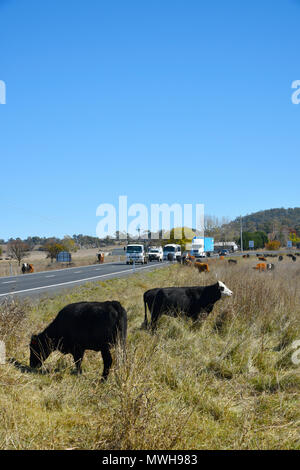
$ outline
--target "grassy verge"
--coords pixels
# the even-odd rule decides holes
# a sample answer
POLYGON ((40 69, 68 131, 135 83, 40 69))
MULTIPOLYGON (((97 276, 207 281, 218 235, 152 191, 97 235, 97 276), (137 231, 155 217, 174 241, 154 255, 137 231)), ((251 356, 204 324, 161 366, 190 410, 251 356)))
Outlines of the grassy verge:
POLYGON ((3 304, 0 311, 0 335, 6 340, 7 358, 15 360, 0 367, 0 449, 249 449, 299 449, 300 402, 299 398, 300 368, 292 362, 292 342, 300 338, 300 319, 299 268, 296 263, 277 263, 274 272, 260 273, 250 269, 254 261, 240 260, 236 266, 229 266, 226 260, 211 262, 211 273, 201 275, 193 268, 176 265, 148 273, 138 274, 128 278, 87 284, 52 298, 46 298, 38 302, 3 304), (119 300, 128 312, 129 325, 126 363, 120 363, 118 352, 114 352, 114 365, 106 385, 101 383, 102 362, 100 354, 88 350, 83 362, 83 375, 79 378, 73 374, 74 368, 71 357, 53 353, 47 361, 41 373, 33 373, 25 368, 29 361, 29 342, 31 334, 41 331, 65 304, 82 300, 113 300, 119 300), (142 296, 146 289, 157 286, 204 285, 214 283, 217 278, 221 280, 235 293, 233 297, 217 303, 210 317, 202 323, 194 324, 188 320, 162 317, 155 335, 140 329, 144 314, 142 296))

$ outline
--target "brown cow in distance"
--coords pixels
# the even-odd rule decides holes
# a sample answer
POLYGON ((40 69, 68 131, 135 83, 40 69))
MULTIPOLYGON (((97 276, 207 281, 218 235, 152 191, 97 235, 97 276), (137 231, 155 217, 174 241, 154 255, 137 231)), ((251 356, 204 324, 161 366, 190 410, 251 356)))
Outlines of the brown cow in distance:
POLYGON ((265 271, 267 270, 267 266, 266 263, 259 263, 254 267, 252 268, 258 270, 261 272, 261 271, 265 271))

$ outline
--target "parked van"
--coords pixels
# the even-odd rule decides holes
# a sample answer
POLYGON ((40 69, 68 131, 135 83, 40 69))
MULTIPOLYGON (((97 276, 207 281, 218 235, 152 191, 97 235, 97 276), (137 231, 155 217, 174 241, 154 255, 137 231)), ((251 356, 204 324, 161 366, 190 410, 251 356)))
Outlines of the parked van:
POLYGON ((181 246, 176 244, 168 244, 164 246, 163 251, 163 260, 168 260, 170 257, 167 255, 173 255, 173 259, 175 260, 179 258, 181 258, 181 246))

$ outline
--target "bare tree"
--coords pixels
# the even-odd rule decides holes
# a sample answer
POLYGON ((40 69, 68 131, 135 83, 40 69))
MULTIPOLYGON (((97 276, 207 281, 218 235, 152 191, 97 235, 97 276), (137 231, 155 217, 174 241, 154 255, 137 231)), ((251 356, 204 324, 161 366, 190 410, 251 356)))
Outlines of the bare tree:
POLYGON ((10 256, 14 259, 18 261, 19 267, 20 265, 22 260, 27 256, 28 256, 29 246, 25 243, 20 240, 16 239, 18 240, 10 240, 9 244, 8 245, 8 252, 10 256))

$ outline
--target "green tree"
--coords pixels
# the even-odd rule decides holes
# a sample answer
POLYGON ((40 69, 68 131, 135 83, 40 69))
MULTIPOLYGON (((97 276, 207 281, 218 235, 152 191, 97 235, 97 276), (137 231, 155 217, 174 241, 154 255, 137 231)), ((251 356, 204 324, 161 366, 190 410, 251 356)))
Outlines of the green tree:
POLYGON ((177 244, 181 245, 182 250, 184 250, 186 246, 186 244, 191 243, 194 233, 191 229, 184 227, 181 227, 177 228, 173 228, 171 229, 169 234, 169 238, 163 241, 163 245, 170 244, 177 244))
POLYGON ((53 263, 53 260, 56 259, 57 254, 61 252, 61 251, 65 251, 65 249, 63 245, 59 243, 50 243, 45 245, 45 251, 48 253, 46 257, 51 259, 51 263, 53 263))
MULTIPOLYGON (((266 243, 268 243, 268 238, 266 233, 262 231, 259 231, 255 232, 243 232, 243 247, 244 249, 248 249, 249 245, 249 241, 254 241, 254 247, 255 249, 264 248, 266 243)), ((239 237, 238 243, 239 245, 241 244, 241 240, 239 237)))
POLYGON ((63 239, 61 243, 61 244, 64 248, 65 251, 71 252, 75 252, 79 249, 78 248, 74 239, 73 239, 69 236, 66 235, 63 239))

